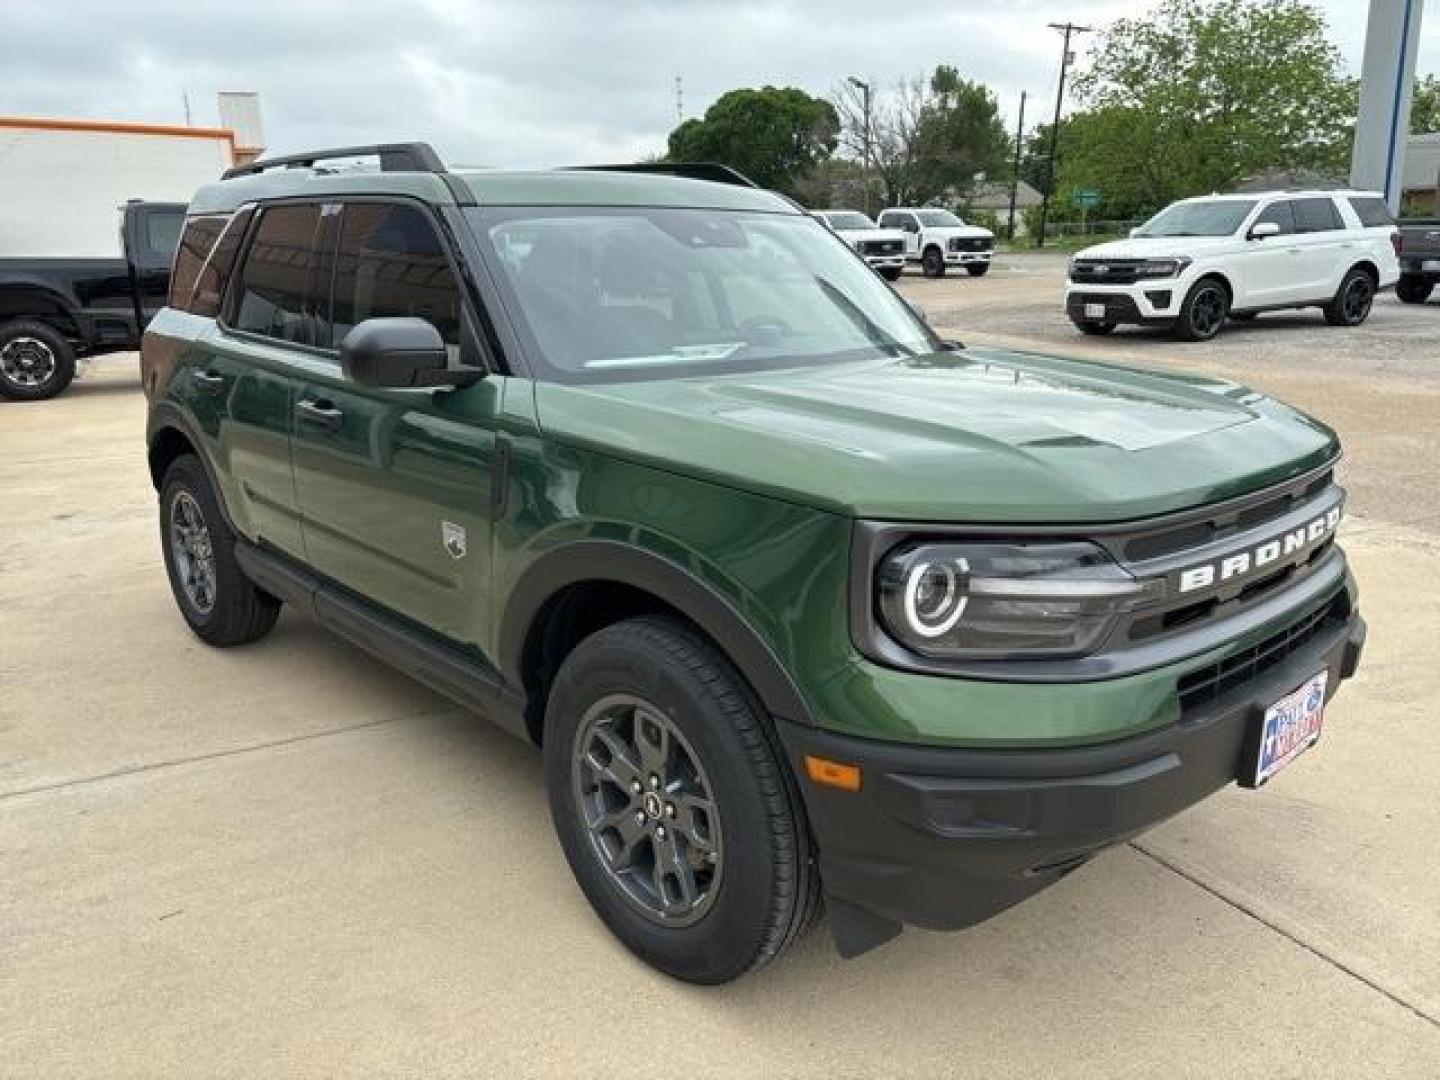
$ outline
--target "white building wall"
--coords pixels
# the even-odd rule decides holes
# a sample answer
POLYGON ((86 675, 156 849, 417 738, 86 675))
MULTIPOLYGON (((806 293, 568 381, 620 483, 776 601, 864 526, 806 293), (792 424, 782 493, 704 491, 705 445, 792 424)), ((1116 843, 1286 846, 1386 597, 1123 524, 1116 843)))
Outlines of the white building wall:
POLYGON ((199 185, 215 181, 231 163, 231 144, 227 133, 197 129, 183 135, 154 130, 102 130, 28 127, 0 119, 0 257, 31 256, 70 257, 116 257, 121 253, 118 208, 129 199, 188 202, 199 185))

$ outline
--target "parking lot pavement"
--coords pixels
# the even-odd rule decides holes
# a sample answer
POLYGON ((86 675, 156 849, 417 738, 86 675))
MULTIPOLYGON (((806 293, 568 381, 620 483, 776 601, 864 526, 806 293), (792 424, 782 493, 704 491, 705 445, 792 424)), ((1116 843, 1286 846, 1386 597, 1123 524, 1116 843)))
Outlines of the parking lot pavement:
POLYGON ((974 280, 906 281, 902 287, 965 340, 1094 354, 1239 378, 1316 408, 1347 435, 1353 515, 1344 527, 1372 631, 1365 667, 1330 709, 1321 745, 1257 794, 1231 789, 1082 869, 1034 900, 963 935, 915 932, 852 963, 836 959, 822 931, 762 974, 717 991, 676 985, 631 960, 588 911, 553 840, 534 752, 290 614, 264 643, 227 653, 204 648, 184 630, 164 584, 141 436, 144 408, 132 362, 110 359, 58 401, 0 410, 0 1076, 596 1075, 660 1069, 698 1076, 1106 1076, 1425 1077, 1440 1074, 1440 803, 1440 728, 1431 720, 1440 702, 1440 530, 1434 492, 1440 391, 1415 328, 1440 312, 1382 305, 1361 331, 1266 324, 1200 348, 1125 332, 1097 345, 1070 333, 1056 307, 1060 266, 1039 259, 974 280), (1346 365, 1312 358, 1345 349, 1346 365))

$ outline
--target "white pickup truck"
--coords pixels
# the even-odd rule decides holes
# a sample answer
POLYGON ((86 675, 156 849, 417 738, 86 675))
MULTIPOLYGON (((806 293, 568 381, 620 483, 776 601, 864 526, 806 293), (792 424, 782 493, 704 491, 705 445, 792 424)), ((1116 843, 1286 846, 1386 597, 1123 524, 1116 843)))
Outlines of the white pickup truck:
POLYGON ((962 267, 973 276, 982 276, 989 270, 994 248, 994 233, 981 227, 966 225, 956 214, 944 209, 899 207, 884 210, 879 217, 879 227, 902 230, 906 237, 906 257, 908 261, 920 263, 925 276, 936 278, 943 276, 949 266, 962 267))
POLYGON ((881 228, 865 214, 857 210, 814 210, 813 215, 826 225, 860 254, 869 265, 888 280, 897 280, 903 271, 906 259, 905 246, 906 234, 898 229, 881 228))

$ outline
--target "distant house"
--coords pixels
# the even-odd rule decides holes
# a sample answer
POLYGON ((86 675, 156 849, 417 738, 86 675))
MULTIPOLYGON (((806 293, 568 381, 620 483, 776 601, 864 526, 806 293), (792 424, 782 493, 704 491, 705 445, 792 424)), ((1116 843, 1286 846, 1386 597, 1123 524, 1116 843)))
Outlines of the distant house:
MULTIPOLYGON (((969 210, 986 210, 998 212, 1005 212, 1009 210, 1011 189, 1009 183, 987 182, 977 186, 969 197, 961 200, 969 210)), ((1015 204, 1018 210, 1039 206, 1043 200, 1042 194, 1023 180, 1017 186, 1015 204)))
POLYGON ((1259 193, 1271 191, 1340 189, 1348 186, 1347 180, 1342 176, 1310 169, 1288 169, 1274 168, 1243 178, 1228 189, 1235 193, 1259 193))
POLYGON ((1416 207, 1419 212, 1440 215, 1440 132, 1410 136, 1407 142, 1402 175, 1402 193, 1407 204, 1416 207))

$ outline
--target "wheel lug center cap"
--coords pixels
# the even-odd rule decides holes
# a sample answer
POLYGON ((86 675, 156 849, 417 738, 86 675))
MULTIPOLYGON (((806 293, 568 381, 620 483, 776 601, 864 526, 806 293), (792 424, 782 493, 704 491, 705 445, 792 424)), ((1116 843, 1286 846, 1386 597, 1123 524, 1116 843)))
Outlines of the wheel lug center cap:
POLYGON ((655 819, 661 816, 663 809, 662 801, 659 795, 655 792, 651 791, 646 793, 643 800, 643 808, 648 817, 655 819))

